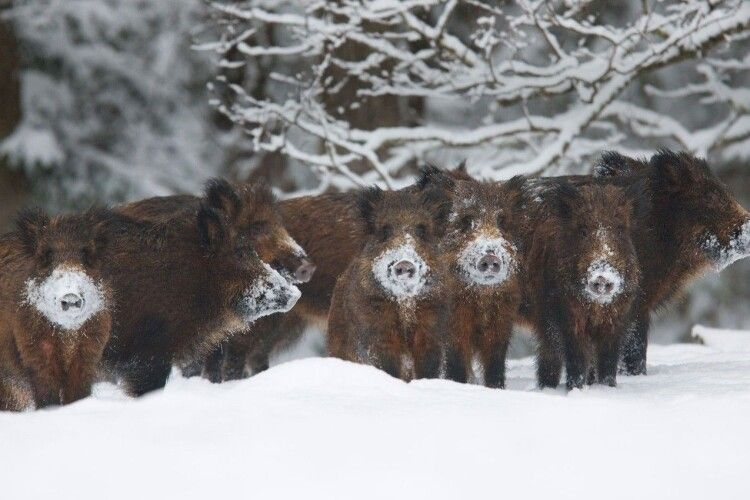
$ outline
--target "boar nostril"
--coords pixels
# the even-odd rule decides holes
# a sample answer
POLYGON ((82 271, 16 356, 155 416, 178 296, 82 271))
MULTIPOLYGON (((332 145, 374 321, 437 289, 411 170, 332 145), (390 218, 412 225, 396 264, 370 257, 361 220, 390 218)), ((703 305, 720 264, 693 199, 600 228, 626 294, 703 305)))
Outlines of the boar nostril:
POLYGON ((409 261, 404 260, 395 264, 394 269, 395 275, 398 277, 406 277, 410 278, 414 277, 416 272, 416 268, 414 264, 409 261))
POLYGON ((500 259, 496 256, 491 254, 487 254, 482 257, 479 261, 477 265, 478 270, 484 273, 498 273, 501 268, 501 263, 500 259))
POLYGON ((603 276, 600 275, 590 281, 589 284, 590 289, 597 294, 607 294, 611 293, 614 288, 614 283, 603 276))
POLYGON ((62 297, 61 302, 61 307, 63 311, 67 311, 72 308, 75 309, 81 309, 84 304, 84 299, 80 295, 69 293, 62 297))
POLYGON ((294 273, 294 277, 297 282, 304 283, 310 281, 317 267, 308 259, 304 259, 302 263, 296 270, 294 273))

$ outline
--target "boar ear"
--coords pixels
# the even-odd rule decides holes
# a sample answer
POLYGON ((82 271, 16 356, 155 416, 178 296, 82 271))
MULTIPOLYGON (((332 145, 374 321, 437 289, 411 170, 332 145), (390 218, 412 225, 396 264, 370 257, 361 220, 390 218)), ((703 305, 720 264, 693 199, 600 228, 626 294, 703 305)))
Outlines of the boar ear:
POLYGON ((383 197, 383 192, 378 186, 372 186, 372 187, 361 190, 358 196, 358 206, 361 216, 365 223, 368 233, 374 233, 374 216, 378 205, 381 201, 383 197))
POLYGON ((626 157, 615 151, 605 151, 597 163, 594 168, 594 176, 599 177, 612 177, 626 175, 632 173, 633 171, 631 167, 632 165, 626 157))
POLYGON ((251 190, 254 198, 255 203, 259 205, 272 205, 276 202, 276 198, 271 188, 265 180, 260 180, 254 183, 251 190))
POLYGON ((660 150, 657 154, 653 155, 650 162, 654 175, 661 185, 669 189, 680 189, 691 185, 702 176, 710 176, 711 173, 705 160, 697 158, 687 153, 676 153, 669 150, 660 150))
POLYGON ((636 220, 642 220, 646 217, 652 206, 651 195, 647 181, 643 178, 640 178, 626 187, 625 191, 625 195, 632 207, 632 218, 636 220))
POLYGON ((222 215, 213 208, 201 203, 198 213, 197 219, 199 235, 202 246, 207 249, 213 251, 220 247, 227 237, 227 231, 226 224, 222 215))
POLYGON ((108 209, 100 207, 92 207, 86 213, 86 219, 92 228, 91 234, 94 251, 99 254, 105 249, 109 241, 109 235, 118 218, 114 212, 108 209))
POLYGON ((420 168, 420 175, 416 184, 419 190, 423 190, 432 187, 438 187, 446 189, 452 189, 455 185, 454 179, 445 171, 431 164, 427 164, 420 168))
POLYGON ((457 180, 470 181, 476 180, 468 173, 466 160, 463 160, 454 170, 450 171, 450 175, 453 179, 457 180))
POLYGON ((439 186, 425 190, 422 194, 422 203, 432 216, 432 218, 438 229, 438 234, 442 233, 447 224, 453 208, 453 202, 451 192, 439 186))
POLYGON ((238 215, 241 208, 242 201, 236 190, 232 187, 230 183, 223 179, 216 178, 209 180, 206 187, 205 196, 208 206, 226 215, 228 219, 232 220, 238 215))
POLYGON ((549 196, 545 196, 552 207, 559 216, 566 219, 571 218, 580 199, 580 194, 576 188, 568 182, 564 181, 559 181, 554 187, 549 194, 549 196))
POLYGON ((50 218, 45 212, 38 208, 32 208, 21 211, 18 215, 15 222, 18 235, 27 251, 31 254, 36 253, 38 243, 43 233, 50 223, 50 218))

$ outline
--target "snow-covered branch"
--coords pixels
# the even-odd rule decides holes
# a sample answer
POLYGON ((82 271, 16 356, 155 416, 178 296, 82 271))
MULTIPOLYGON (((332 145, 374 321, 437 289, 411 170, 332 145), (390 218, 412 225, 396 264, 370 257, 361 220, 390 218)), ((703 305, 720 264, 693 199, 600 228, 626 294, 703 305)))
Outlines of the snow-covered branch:
POLYGON ((519 173, 536 173, 579 165, 600 148, 649 139, 668 140, 705 155, 742 139, 748 104, 747 90, 733 83, 747 77, 747 56, 737 57, 736 45, 744 43, 750 24, 750 3, 734 0, 654 3, 647 11, 638 3, 620 5, 593 17, 588 2, 529 0, 499 4, 460 0, 341 0, 330 2, 288 2, 279 7, 262 1, 212 2, 225 30, 222 40, 206 46, 225 58, 231 50, 239 50, 248 65, 260 57, 280 62, 274 68, 288 68, 269 77, 275 87, 260 97, 250 95, 242 83, 218 81, 230 88, 229 98, 215 100, 222 110, 251 134, 256 150, 282 153, 292 159, 315 166, 339 188, 379 181, 388 186, 400 185, 416 161, 446 154, 487 156, 488 150, 497 152, 484 175, 497 178, 519 173), (721 107, 723 112, 697 127, 652 106, 654 101, 664 102, 699 98, 700 105, 721 107), (704 82, 670 86, 668 69, 677 64, 689 66, 704 82), (273 33, 264 40, 248 35, 258 29, 273 33), (660 76, 666 77, 662 85, 640 83, 660 76))

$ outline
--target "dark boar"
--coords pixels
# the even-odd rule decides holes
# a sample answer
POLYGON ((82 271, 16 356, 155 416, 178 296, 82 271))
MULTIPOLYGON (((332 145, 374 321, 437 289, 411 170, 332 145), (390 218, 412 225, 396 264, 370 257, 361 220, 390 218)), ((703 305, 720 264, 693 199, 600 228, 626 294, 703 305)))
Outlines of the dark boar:
POLYGON ((361 193, 360 204, 368 235, 364 248, 353 260, 337 281, 331 301, 328 326, 328 354, 347 360, 374 365, 393 376, 404 379, 434 377, 439 375, 445 336, 446 287, 444 282, 447 272, 439 255, 438 245, 450 207, 449 197, 442 190, 432 189, 420 194, 404 191, 383 191, 373 188, 361 193))
MULTIPOLYGON (((301 285, 302 297, 293 310, 289 314, 269 316, 257 322, 250 334, 232 337, 224 348, 222 376, 224 380, 242 377, 246 374, 246 364, 253 374, 267 369, 270 355, 294 343, 300 336, 307 326, 314 325, 325 331, 331 298, 336 281, 352 260, 362 249, 367 237, 365 225, 359 213, 357 192, 346 192, 302 197, 281 201, 279 205, 284 225, 295 240, 305 249, 316 266, 315 274, 310 281, 301 285)), ((448 174, 455 179, 471 179, 461 166, 448 174)), ((411 186, 405 190, 412 191, 419 187, 411 186)))
POLYGON ((453 193, 454 199, 446 236, 441 243, 441 259, 451 271, 450 290, 455 299, 450 314, 451 347, 447 355, 447 377, 465 383, 471 374, 472 360, 477 356, 483 369, 485 385, 489 387, 504 387, 506 353, 522 296, 521 290, 523 261, 523 214, 520 210, 525 178, 517 177, 503 183, 487 183, 470 180, 461 180, 432 168, 424 169, 421 184, 426 185, 437 183, 449 186, 453 193))
POLYGON ((639 294, 640 274, 638 260, 632 237, 634 225, 648 205, 642 184, 633 184, 627 189, 602 183, 574 187, 566 181, 555 181, 542 196, 541 206, 533 208, 526 267, 528 308, 527 312, 539 340, 537 375, 539 387, 556 387, 559 383, 563 359, 565 363, 568 389, 581 387, 588 378, 613 386, 616 382, 617 363, 621 344, 627 328, 632 319, 639 294))
MULTIPOLYGON (((277 202, 269 187, 264 182, 233 185, 235 196, 225 197, 217 197, 208 201, 209 205, 228 204, 224 207, 214 207, 223 210, 231 210, 236 212, 236 222, 237 230, 247 235, 260 259, 295 283, 303 283, 309 281, 316 269, 303 249, 289 234, 284 225, 277 202)), ((118 207, 117 211, 135 219, 159 222, 165 222, 177 217, 192 218, 200 207, 201 198, 189 195, 170 196, 150 198, 118 207)))
MULTIPOLYGON (((251 184, 240 184, 233 186, 239 196, 239 200, 208 200, 214 204, 233 203, 238 211, 237 222, 240 231, 247 234, 260 259, 295 283, 303 283, 309 281, 316 269, 303 249, 289 234, 284 226, 278 204, 269 187, 263 181, 251 184)), ((176 217, 188 218, 193 217, 200 204, 200 198, 188 195, 171 196, 150 198, 119 207, 120 212, 137 219, 161 222, 168 221, 176 217)), ((204 358, 181 366, 184 376, 194 376, 203 373, 213 381, 219 381, 223 378, 221 372, 221 364, 229 346, 222 344, 204 358)), ((251 332, 236 334, 235 338, 254 338, 251 332)))
POLYGON ((31 392, 26 396, 39 408, 51 405, 67 404, 89 395, 99 361, 111 330, 111 292, 106 279, 102 279, 102 252, 109 243, 107 230, 112 214, 105 210, 92 210, 83 214, 50 217, 39 211, 25 211, 17 218, 17 231, 0 239, 0 380, 0 409, 23 410, 25 389, 31 392))
POLYGON ((646 354, 650 313, 664 306, 692 280, 709 270, 720 271, 737 260, 750 255, 750 213, 742 207, 710 170, 706 162, 689 154, 660 151, 648 161, 635 160, 613 153, 606 153, 596 170, 598 176, 608 176, 609 182, 628 183, 645 181, 653 207, 641 215, 635 223, 634 241, 642 271, 642 297, 623 351, 623 369, 630 374, 646 374, 646 354))
POLYGON ((106 365, 122 380, 129 393, 138 395, 163 387, 174 362, 182 363, 201 358, 231 335, 245 330, 258 318, 276 312, 288 311, 300 296, 299 290, 259 258, 252 243, 252 236, 242 217, 246 209, 239 193, 225 181, 216 180, 209 183, 205 197, 192 217, 177 217, 160 222, 131 220, 115 245, 108 246, 105 276, 112 282, 116 303, 113 332, 104 354, 106 365))

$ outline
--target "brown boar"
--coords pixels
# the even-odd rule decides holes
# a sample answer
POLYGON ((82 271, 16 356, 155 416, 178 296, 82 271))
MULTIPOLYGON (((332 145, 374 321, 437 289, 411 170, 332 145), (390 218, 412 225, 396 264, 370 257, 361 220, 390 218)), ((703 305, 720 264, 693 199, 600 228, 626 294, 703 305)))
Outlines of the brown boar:
POLYGON ((39 211, 25 211, 17 218, 17 231, 0 239, 0 387, 0 409, 21 410, 31 400, 37 408, 74 402, 89 395, 99 361, 110 334, 112 297, 108 281, 102 278, 102 253, 110 242, 107 228, 113 215, 107 210, 92 210, 82 214, 50 217, 39 211))
POLYGON ((610 182, 624 184, 645 181, 653 207, 641 215, 635 223, 634 239, 642 272, 641 288, 642 297, 623 351, 623 368, 627 374, 646 374, 646 354, 650 313, 664 307, 690 282, 709 270, 720 271, 737 260, 750 255, 750 215, 711 171, 706 162, 689 154, 660 151, 648 161, 635 160, 611 152, 604 155, 596 171, 597 176, 606 176, 610 182))
POLYGON ((563 359, 565 363, 567 389, 580 388, 588 378, 612 386, 616 384, 617 365, 621 344, 634 313, 639 296, 640 270, 632 236, 636 222, 649 205, 642 183, 633 184, 627 189, 603 183, 595 183, 574 187, 565 180, 549 181, 539 206, 533 208, 526 265, 527 287, 525 291, 527 303, 526 317, 530 319, 539 340, 537 374, 539 387, 556 387, 559 383, 563 359))
MULTIPOLYGON (((270 355, 297 341, 308 324, 318 326, 325 331, 331 298, 336 281, 352 260, 362 249, 367 237, 365 224, 360 215, 357 192, 342 193, 330 193, 317 196, 307 196, 285 200, 279 203, 284 225, 295 240, 305 249, 316 266, 315 276, 308 282, 300 285, 302 297, 293 310, 284 315, 275 315, 264 318, 255 324, 251 333, 232 337, 224 347, 223 357, 213 359, 216 366, 223 366, 212 373, 220 372, 218 379, 230 380, 244 376, 248 367, 253 374, 267 369, 270 355)), ((448 173, 454 179, 470 179, 463 166, 448 173)), ((420 188, 412 186, 405 189, 412 190, 420 188)))
POLYGON ((176 217, 161 222, 128 220, 128 224, 122 223, 121 237, 107 249, 105 276, 111 281, 117 306, 114 313, 112 336, 104 352, 104 364, 122 381, 130 394, 139 395, 163 387, 174 362, 184 363, 204 356, 232 334, 245 330, 258 318, 277 312, 288 311, 300 296, 299 290, 259 258, 252 243, 252 235, 240 215, 246 212, 241 195, 225 181, 215 180, 209 183, 205 196, 193 217, 176 217))
MULTIPOLYGON (((278 204, 269 187, 263 181, 250 184, 238 184, 234 187, 240 199, 218 199, 208 201, 215 204, 232 203, 238 212, 237 221, 240 230, 249 236, 251 242, 261 260, 267 263, 292 282, 297 284, 309 281, 315 271, 315 267, 303 249, 289 234, 284 226, 278 204)), ((189 195, 173 195, 175 196, 155 197, 124 205, 118 208, 119 212, 139 220, 165 222, 175 218, 192 218, 200 205, 200 198, 189 195)), ((220 345, 204 359, 197 359, 180 367, 185 376, 205 375, 213 381, 222 381, 221 364, 229 346, 220 345)), ((238 333, 235 338, 252 340, 254 336, 250 332, 246 334, 238 333)))
POLYGON ((450 208, 449 198, 442 190, 432 189, 420 194, 404 191, 383 192, 376 187, 360 193, 360 206, 368 236, 364 247, 339 278, 334 289, 329 316, 327 345, 329 354, 346 360, 373 365, 396 377, 406 380, 439 376, 445 340, 447 292, 445 285, 447 271, 439 255, 438 245, 450 208))
POLYGON ((449 186, 453 193, 454 201, 446 235, 441 243, 441 258, 451 271, 450 291, 454 297, 449 326, 452 342, 447 354, 446 377, 464 383, 471 377, 472 360, 478 356, 484 375, 484 384, 489 387, 505 387, 505 359, 513 327, 522 298, 523 242, 524 214, 518 210, 522 206, 524 177, 516 177, 504 183, 489 183, 470 180, 455 180, 455 176, 428 167, 423 172, 422 185, 437 183, 449 186))

